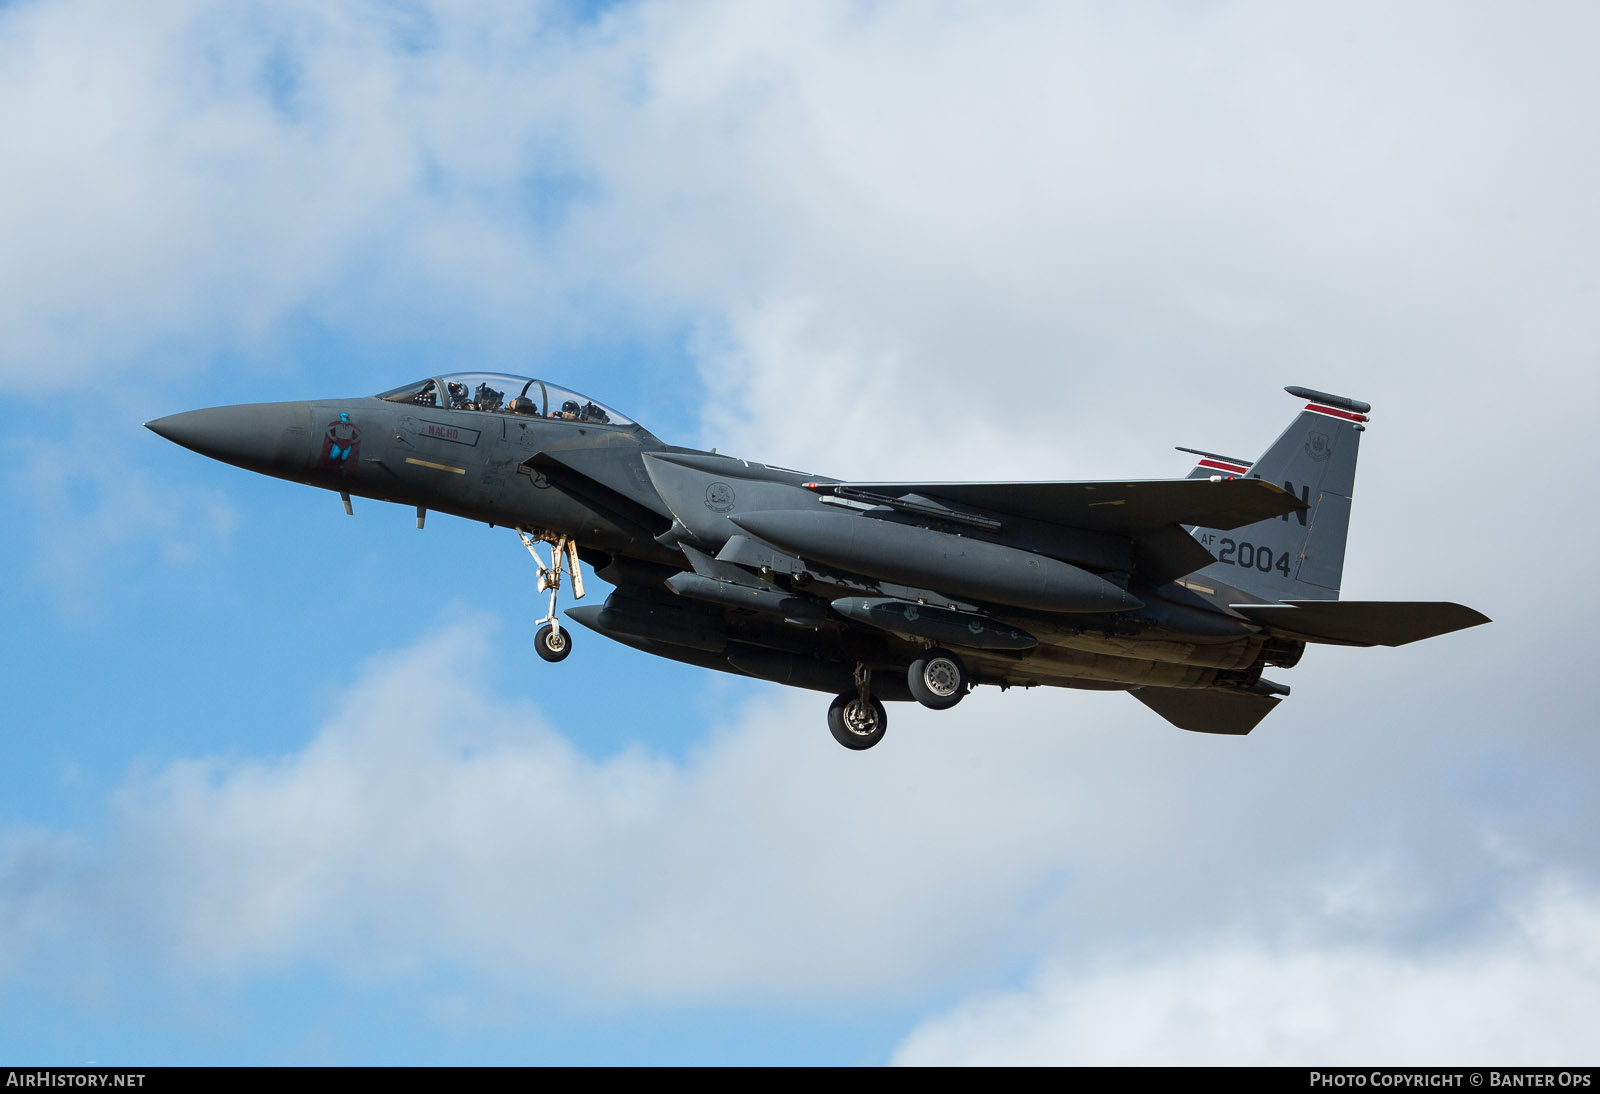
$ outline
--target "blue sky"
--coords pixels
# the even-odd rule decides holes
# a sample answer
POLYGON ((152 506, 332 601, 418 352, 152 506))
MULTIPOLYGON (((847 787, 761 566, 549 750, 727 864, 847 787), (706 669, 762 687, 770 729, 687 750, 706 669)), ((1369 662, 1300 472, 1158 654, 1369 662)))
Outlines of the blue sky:
POLYGON ((0 426, 6 706, 0 734, 0 1060, 15 1062, 1592 1062, 1600 1016, 1592 623, 1600 601, 1586 580, 1599 277, 1593 11, 1586 5, 1031 5, 828 4, 125 5, 66 0, 0 6, 0 365, 14 408, 0 426), (358 500, 351 520, 332 496, 211 463, 145 432, 144 420, 206 405, 377 392, 433 372, 466 368, 542 375, 614 405, 666 439, 848 477, 1148 478, 1186 471, 1175 443, 1252 456, 1295 410, 1282 385, 1304 384, 1372 402, 1345 578, 1347 598, 1460 600, 1496 623, 1403 650, 1313 650, 1288 677, 1296 693, 1245 741, 1186 736, 1123 695, 982 691, 946 715, 901 707, 881 748, 849 755, 822 729, 825 699, 654 660, 585 632, 559 668, 532 655, 532 568, 514 534, 358 500))

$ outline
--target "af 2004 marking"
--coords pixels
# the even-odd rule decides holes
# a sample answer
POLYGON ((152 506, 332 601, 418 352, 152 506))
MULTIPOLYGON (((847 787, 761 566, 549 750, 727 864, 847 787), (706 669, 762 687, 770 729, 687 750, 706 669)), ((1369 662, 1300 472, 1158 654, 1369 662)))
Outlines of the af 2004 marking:
POLYGON ((603 605, 571 608, 567 617, 633 648, 695 665, 837 694, 827 716, 833 736, 851 750, 880 741, 888 719, 882 701, 913 699, 934 710, 954 706, 977 684, 1125 690, 1181 729, 1247 734, 1290 690, 1262 675, 1266 667, 1292 668, 1309 643, 1397 645, 1487 622, 1482 614, 1454 603, 1341 602, 1339 594, 1359 443, 1369 405, 1303 388, 1286 389, 1309 402, 1258 461, 1203 453, 1187 479, 1126 482, 850 482, 668 445, 617 412, 546 381, 492 373, 431 377, 374 397, 215 408, 162 418, 149 427, 179 444, 249 469, 337 491, 349 512, 352 494, 416 506, 419 527, 428 508, 518 530, 539 566, 538 588, 551 596, 533 643, 545 661, 561 661, 572 647, 555 607, 563 583, 583 596, 580 557, 615 588, 603 605))
POLYGON ((1232 539, 1223 538, 1216 558, 1219 563, 1235 565, 1245 569, 1257 569, 1264 573, 1277 570, 1285 576, 1290 576, 1290 564, 1288 552, 1279 553, 1274 563, 1274 552, 1268 547, 1257 547, 1247 541, 1236 544, 1232 539))

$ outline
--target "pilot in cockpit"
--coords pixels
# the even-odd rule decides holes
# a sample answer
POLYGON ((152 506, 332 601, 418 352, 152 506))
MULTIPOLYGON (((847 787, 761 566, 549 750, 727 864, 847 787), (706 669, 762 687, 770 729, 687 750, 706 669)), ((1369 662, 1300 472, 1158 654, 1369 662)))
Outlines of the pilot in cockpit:
POLYGON ((470 409, 470 401, 468 395, 468 390, 465 384, 453 381, 447 381, 447 386, 449 397, 449 408, 454 409, 470 409))

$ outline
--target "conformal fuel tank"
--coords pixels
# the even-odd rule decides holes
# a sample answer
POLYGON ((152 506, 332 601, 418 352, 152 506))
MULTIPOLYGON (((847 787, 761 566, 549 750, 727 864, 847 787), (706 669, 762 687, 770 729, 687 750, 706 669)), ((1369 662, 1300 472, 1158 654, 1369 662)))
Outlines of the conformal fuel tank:
POLYGON ((937 590, 956 597, 1037 610, 1068 613, 1116 612, 1139 608, 1143 603, 1124 589, 1084 569, 1042 555, 963 536, 850 513, 801 510, 730 514, 728 519, 747 532, 790 553, 840 569, 898 583, 937 590))

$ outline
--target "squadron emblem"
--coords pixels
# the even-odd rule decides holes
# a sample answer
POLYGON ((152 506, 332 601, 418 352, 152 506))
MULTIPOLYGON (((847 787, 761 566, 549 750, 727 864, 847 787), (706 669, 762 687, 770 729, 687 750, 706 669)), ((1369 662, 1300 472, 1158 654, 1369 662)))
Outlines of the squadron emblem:
POLYGON ((707 489, 705 503, 708 509, 717 513, 726 513, 733 508, 735 497, 733 488, 725 482, 718 481, 711 484, 707 489))

